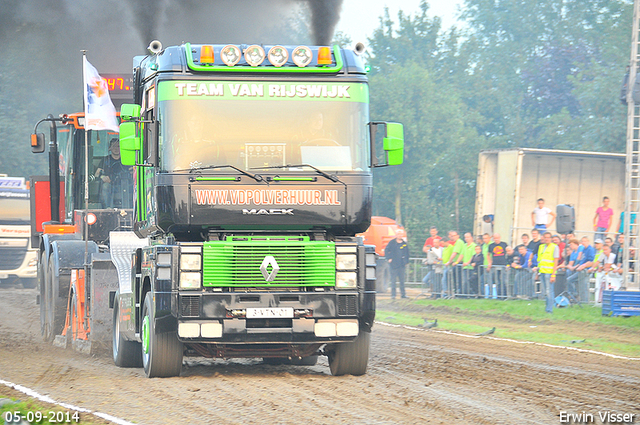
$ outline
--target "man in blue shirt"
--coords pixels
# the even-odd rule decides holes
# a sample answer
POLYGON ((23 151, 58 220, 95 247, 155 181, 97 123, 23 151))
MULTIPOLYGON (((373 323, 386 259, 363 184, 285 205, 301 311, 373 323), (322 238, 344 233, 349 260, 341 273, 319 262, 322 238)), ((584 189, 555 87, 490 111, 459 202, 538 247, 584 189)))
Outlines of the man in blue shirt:
POLYGON ((527 249, 526 245, 522 244, 517 247, 517 253, 514 260, 516 260, 509 266, 514 270, 515 276, 515 283, 513 291, 513 296, 524 295, 529 295, 530 292, 527 283, 532 283, 531 264, 533 253, 527 249))
POLYGON ((569 245, 571 252, 566 263, 558 267, 565 269, 566 276, 567 278, 574 274, 576 269, 578 266, 578 256, 584 249, 579 240, 575 239, 571 239, 569 242, 569 245))
MULTIPOLYGON (((570 294, 574 296, 577 296, 576 286, 576 282, 581 274, 577 272, 589 269, 593 264, 595 256, 595 248, 589 244, 589 240, 586 236, 581 239, 581 246, 578 250, 578 254, 573 263, 574 271, 571 275, 567 277, 567 289, 570 294), (579 251, 581 247, 583 251, 579 251)), ((570 263, 571 265, 571 258, 570 263)))

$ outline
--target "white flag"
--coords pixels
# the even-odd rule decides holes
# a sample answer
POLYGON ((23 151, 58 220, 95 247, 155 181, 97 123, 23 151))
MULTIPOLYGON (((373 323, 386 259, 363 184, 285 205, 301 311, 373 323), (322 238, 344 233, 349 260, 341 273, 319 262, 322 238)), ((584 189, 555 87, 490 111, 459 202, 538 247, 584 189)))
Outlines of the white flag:
POLYGON ((85 128, 88 130, 108 130, 119 131, 119 127, 115 108, 110 98, 106 80, 101 77, 96 69, 87 61, 86 56, 83 56, 83 70, 84 92, 85 116, 85 128))

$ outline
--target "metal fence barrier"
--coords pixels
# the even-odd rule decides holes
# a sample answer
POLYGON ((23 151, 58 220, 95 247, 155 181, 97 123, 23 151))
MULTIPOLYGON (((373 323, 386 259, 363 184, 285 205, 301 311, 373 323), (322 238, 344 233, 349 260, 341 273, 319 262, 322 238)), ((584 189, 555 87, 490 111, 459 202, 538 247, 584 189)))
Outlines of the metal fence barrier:
MULTIPOLYGON (((405 286, 421 288, 420 295, 435 298, 474 298, 497 299, 529 299, 544 298, 543 290, 537 273, 530 269, 518 269, 508 266, 493 266, 489 269, 483 265, 477 268, 465 268, 460 264, 454 266, 434 265, 426 265, 424 258, 411 258, 407 266, 405 286)), ((574 273, 567 273, 566 291, 573 297, 573 301, 584 303, 593 302, 597 276, 585 270, 575 273, 575 277, 568 279, 574 273)), ((385 292, 390 283, 385 281, 378 288, 379 292, 385 292)), ((556 283, 556 292, 565 292, 564 284, 556 283)), ((564 272, 560 271, 558 275, 559 280, 564 278, 564 272)), ((380 280, 390 279, 389 275, 383 275, 380 280)))
MULTIPOLYGON (((460 264, 454 266, 432 265, 421 265, 420 272, 415 275, 423 276, 419 283, 421 290, 421 295, 429 295, 435 298, 482 298, 503 299, 520 297, 532 299, 536 297, 535 273, 527 269, 515 269, 505 266, 494 266, 489 270, 482 266, 476 268, 464 267, 460 264)), ((415 280, 407 284, 416 285, 415 280)))

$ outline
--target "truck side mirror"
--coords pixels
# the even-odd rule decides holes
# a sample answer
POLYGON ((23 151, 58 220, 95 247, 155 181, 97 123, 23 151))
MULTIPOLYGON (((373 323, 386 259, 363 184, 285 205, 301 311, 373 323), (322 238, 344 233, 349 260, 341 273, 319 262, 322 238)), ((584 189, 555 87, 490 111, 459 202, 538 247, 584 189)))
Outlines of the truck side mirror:
POLYGON ((369 122, 370 131, 371 155, 371 163, 373 167, 382 167, 390 165, 399 165, 403 163, 404 149, 403 125, 399 123, 375 122, 369 122), (379 158, 377 152, 384 152, 384 158, 379 158))
POLYGON ((387 151, 387 161, 388 165, 400 165, 403 163, 404 147, 403 125, 399 123, 387 123, 386 127, 387 131, 387 135, 383 140, 383 148, 386 153, 387 151))
POLYGON ((120 125, 119 129, 120 139, 120 146, 121 162, 123 165, 132 166, 136 165, 136 151, 141 150, 141 142, 139 134, 137 131, 138 123, 134 122, 125 122, 120 125))
POLYGON ((121 107, 120 116, 122 121, 126 121, 135 120, 136 118, 140 118, 141 114, 141 106, 136 104, 123 104, 121 107))
POLYGON ((141 114, 141 109, 140 105, 134 104, 122 104, 120 112, 120 117, 122 122, 119 127, 121 163, 128 166, 132 166, 136 165, 136 151, 141 150, 141 142, 139 130, 139 122, 137 122, 141 114))
POLYGON ((30 141, 32 153, 43 153, 45 150, 45 138, 44 133, 33 133, 32 135, 31 133, 30 141))

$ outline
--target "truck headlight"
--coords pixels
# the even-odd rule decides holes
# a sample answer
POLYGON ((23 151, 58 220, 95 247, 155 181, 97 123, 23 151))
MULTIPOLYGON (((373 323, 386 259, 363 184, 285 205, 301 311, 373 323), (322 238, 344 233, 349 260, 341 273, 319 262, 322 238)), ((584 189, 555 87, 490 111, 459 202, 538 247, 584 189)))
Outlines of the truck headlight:
POLYGON ((336 272, 336 288, 341 289, 355 289, 357 286, 357 272, 336 272))
POLYGON ((180 272, 180 289, 200 289, 201 285, 201 272, 180 272))
POLYGON ((336 269, 341 270, 355 270, 357 267, 357 256, 353 254, 336 254, 336 269))
POLYGON ((200 270, 202 261, 201 260, 201 256, 198 254, 181 254, 180 265, 181 270, 200 270))

